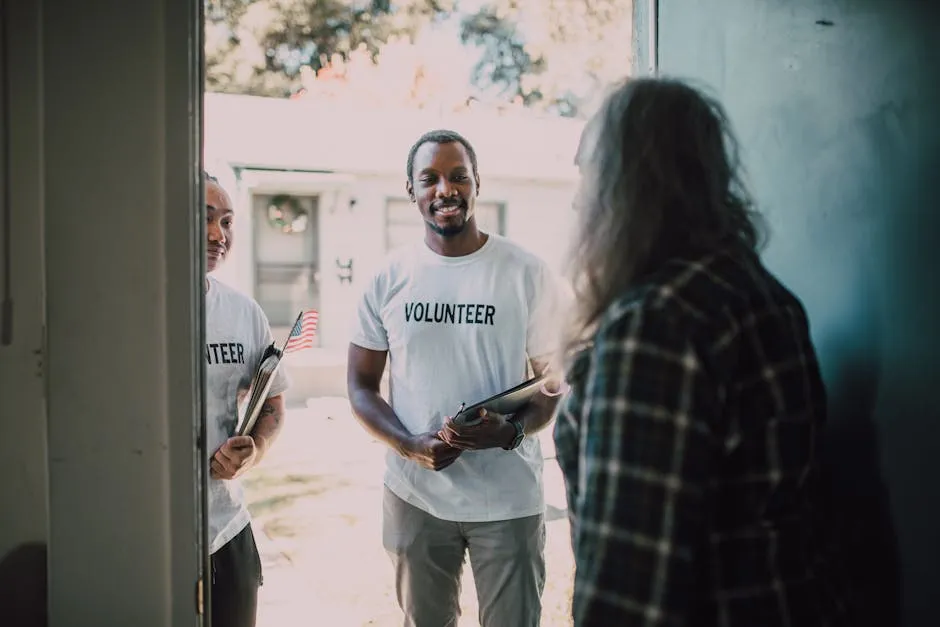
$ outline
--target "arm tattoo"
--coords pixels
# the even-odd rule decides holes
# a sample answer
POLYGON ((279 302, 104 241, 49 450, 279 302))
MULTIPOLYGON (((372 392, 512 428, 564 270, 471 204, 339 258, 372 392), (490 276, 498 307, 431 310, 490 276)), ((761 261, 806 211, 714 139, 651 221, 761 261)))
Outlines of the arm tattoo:
POLYGON ((259 414, 259 418, 269 416, 273 416, 276 424, 280 421, 280 416, 277 412, 275 406, 271 403, 265 402, 262 407, 259 414))

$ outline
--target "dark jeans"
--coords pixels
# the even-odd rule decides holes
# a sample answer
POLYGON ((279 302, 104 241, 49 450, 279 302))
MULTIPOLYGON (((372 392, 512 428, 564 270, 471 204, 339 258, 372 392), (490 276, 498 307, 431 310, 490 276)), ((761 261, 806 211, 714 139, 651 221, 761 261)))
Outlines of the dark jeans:
POLYGON ((255 627, 256 619, 258 590, 262 582, 261 561, 250 524, 236 536, 211 556, 211 627, 255 627))

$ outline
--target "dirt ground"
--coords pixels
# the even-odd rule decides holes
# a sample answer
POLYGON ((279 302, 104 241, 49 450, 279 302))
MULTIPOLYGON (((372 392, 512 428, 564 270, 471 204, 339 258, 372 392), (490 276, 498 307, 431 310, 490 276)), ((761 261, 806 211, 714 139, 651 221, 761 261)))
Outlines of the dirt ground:
MULTIPOLYGON (((309 401, 306 408, 289 410, 281 436, 262 464, 245 477, 245 489, 264 566, 264 584, 260 594, 258 627, 328 626, 332 627, 399 626, 402 621, 394 596, 392 568, 381 544, 380 526, 384 447, 369 438, 350 413, 345 398, 322 398, 309 401)), ((561 475, 553 456, 549 429, 541 437, 546 458, 547 542, 547 581, 543 601, 542 627, 568 627, 573 568, 561 475)), ((472 576, 468 567, 464 569, 459 627, 479 625, 472 576)))

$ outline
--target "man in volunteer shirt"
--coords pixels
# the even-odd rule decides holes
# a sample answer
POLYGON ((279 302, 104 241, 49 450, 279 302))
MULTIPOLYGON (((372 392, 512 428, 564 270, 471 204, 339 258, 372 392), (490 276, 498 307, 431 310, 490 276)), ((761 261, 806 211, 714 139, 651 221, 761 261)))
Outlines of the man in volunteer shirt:
POLYGON ((273 340, 266 316, 254 300, 210 276, 232 250, 234 209, 231 199, 215 178, 207 174, 205 179, 207 252, 206 303, 206 397, 208 448, 213 454, 210 464, 209 499, 209 538, 212 569, 211 578, 211 615, 213 627, 239 627, 255 625, 258 589, 262 580, 261 565, 239 479, 246 472, 261 460, 280 430, 284 415, 283 393, 288 385, 281 365, 251 435, 235 436, 238 398, 244 394, 263 351, 273 340))
POLYGON ((451 131, 433 131, 422 136, 411 149, 407 163, 406 191, 426 224, 424 241, 395 252, 368 285, 360 303, 348 359, 348 391, 353 410, 367 430, 390 446, 385 477, 383 539, 395 569, 397 596, 408 627, 445 627, 457 624, 460 572, 468 551, 484 627, 531 627, 539 625, 545 574, 544 553, 545 531, 541 449, 533 435, 549 423, 557 400, 548 389, 515 416, 487 415, 480 426, 458 427, 448 420, 462 402, 473 403, 524 381, 528 366, 541 373, 557 346, 558 295, 555 280, 542 261, 505 238, 478 230, 473 207, 480 188, 475 152, 465 138, 451 131), (390 402, 380 397, 380 383, 387 361, 390 365, 390 402))

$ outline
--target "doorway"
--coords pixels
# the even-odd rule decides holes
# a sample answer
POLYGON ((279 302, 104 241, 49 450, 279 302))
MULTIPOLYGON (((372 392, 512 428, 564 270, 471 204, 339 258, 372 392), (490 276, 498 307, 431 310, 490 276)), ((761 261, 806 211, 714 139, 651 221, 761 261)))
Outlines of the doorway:
MULTIPOLYGON (((261 11, 257 2, 207 2, 207 151, 235 171, 241 197, 252 206, 252 261, 241 266, 242 281, 266 312, 277 336, 302 307, 318 308, 322 323, 317 350, 288 357, 293 386, 287 395, 290 406, 282 435, 261 465, 245 476, 244 484, 266 570, 258 626, 290 625, 298 615, 328 616, 337 625, 392 625, 400 622, 390 566, 381 544, 381 496, 385 448, 370 438, 351 414, 345 394, 347 330, 355 316, 358 297, 390 251, 423 240, 424 226, 415 205, 404 198, 406 159, 413 140, 432 128, 452 128, 468 138, 477 151, 481 181, 475 216, 482 230, 514 240, 558 269, 566 246, 577 176, 573 158, 584 122, 605 84, 626 74, 630 63, 631 0, 605 0, 585 13, 583 2, 526 0, 505 10, 501 2, 374 2, 367 17, 364 3, 314 3, 297 0, 261 11), (297 230, 289 216, 300 216, 297 230)), ((542 625, 567 627, 573 568, 563 486, 554 455, 550 428, 541 433, 547 506, 547 580, 542 625)), ((464 570, 461 627, 478 621, 471 573, 464 570)))
MULTIPOLYGON (((283 341, 296 319, 299 312, 308 309, 320 310, 319 242, 320 236, 319 195, 271 194, 253 194, 253 222, 255 298, 266 314, 276 339, 283 341)), ((313 341, 319 346, 319 334, 313 341)))

